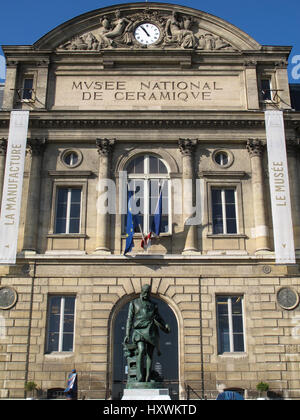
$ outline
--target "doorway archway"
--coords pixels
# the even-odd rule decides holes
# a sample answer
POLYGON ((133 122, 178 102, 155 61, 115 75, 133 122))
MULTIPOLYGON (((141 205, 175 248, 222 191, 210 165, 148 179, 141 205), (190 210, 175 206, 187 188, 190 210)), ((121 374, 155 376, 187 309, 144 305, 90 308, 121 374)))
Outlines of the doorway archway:
MULTIPOLYGON (((157 304, 159 313, 164 320, 171 327, 171 331, 168 335, 160 331, 160 344, 161 356, 158 356, 156 351, 154 352, 153 367, 163 379, 164 387, 169 389, 171 399, 179 399, 178 390, 178 323, 173 311, 166 302, 156 297, 151 296, 151 300, 157 304)), ((127 362, 123 352, 123 344, 125 333, 128 310, 130 302, 126 302, 121 308, 115 318, 113 329, 113 361, 112 365, 113 369, 112 382, 112 399, 118 400, 122 398, 123 393, 127 380, 127 362)), ((132 300, 138 297, 134 296, 132 300)))

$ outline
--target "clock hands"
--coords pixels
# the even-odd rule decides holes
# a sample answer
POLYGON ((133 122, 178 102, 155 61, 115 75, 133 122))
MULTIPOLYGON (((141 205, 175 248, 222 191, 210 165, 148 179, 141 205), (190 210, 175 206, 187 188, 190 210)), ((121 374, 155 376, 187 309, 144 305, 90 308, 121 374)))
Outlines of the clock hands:
POLYGON ((146 33, 149 38, 150 36, 146 29, 142 26, 141 27, 145 33, 146 33))
POLYGON ((159 30, 154 24, 148 23, 143 23, 145 24, 141 24, 136 28, 135 33, 135 39, 141 44, 146 45, 150 45, 155 43, 159 38, 160 34, 159 30))

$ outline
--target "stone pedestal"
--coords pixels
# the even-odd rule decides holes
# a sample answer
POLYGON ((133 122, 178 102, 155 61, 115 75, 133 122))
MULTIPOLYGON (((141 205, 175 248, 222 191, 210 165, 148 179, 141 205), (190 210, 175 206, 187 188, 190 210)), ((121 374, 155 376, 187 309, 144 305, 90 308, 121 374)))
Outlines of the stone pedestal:
POLYGON ((168 389, 124 389, 124 393, 122 399, 123 400, 142 400, 146 401, 157 400, 171 400, 168 389))

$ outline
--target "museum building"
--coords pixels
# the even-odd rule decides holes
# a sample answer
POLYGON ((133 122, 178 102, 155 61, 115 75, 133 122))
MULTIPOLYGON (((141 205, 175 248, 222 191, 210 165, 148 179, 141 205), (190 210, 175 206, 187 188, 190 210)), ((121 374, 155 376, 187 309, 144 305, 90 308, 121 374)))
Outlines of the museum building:
MULTIPOLYGON (((240 29, 215 16, 187 7, 161 3, 127 3, 88 12, 58 26, 31 45, 2 46, 8 64, 0 122, 0 193, 3 197, 1 215, 8 224, 18 223, 13 212, 16 202, 13 173, 18 170, 15 161, 6 162, 11 111, 29 111, 29 116, 16 263, 0 265, 0 398, 23 398, 25 382, 35 381, 40 396, 53 398, 65 388, 68 373, 74 368, 78 371, 79 399, 121 399, 129 370, 122 349, 129 302, 139 296, 142 285, 151 284, 151 297, 158 305, 162 316, 171 328, 170 334, 160 333, 161 356, 155 359, 153 367, 174 399, 215 398, 220 390, 238 390, 247 398, 257 398, 257 383, 266 382, 273 394, 281 398, 300 398, 300 274, 299 269, 300 239, 299 139, 300 113, 292 109, 287 67, 291 47, 262 45, 240 29), (291 244, 293 257, 282 260, 275 245, 280 229, 276 228, 270 186, 273 171, 277 194, 277 206, 291 207, 291 233, 282 246, 284 252, 291 244), (284 119, 285 145, 271 167, 268 156, 265 113, 280 110, 284 119), (127 250, 129 210, 127 204, 129 191, 134 191, 139 222, 134 226, 133 247, 127 250), (159 200, 162 205, 159 234, 149 239, 159 200), (282 172, 284 158, 289 166, 285 181, 282 172), (6 176, 9 189, 4 189, 6 176)), ((280 222, 284 232, 289 219, 282 218, 280 222)))

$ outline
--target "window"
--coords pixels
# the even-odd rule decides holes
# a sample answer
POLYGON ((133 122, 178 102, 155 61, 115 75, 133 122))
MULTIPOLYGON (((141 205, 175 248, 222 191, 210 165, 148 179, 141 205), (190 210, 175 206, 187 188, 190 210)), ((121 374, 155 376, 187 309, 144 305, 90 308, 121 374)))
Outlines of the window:
POLYGON ((24 81, 23 87, 22 100, 31 100, 33 97, 33 78, 25 78, 24 81))
POLYGON ((56 203, 56 207, 55 228, 54 233, 67 234, 76 233, 80 233, 80 226, 81 204, 81 188, 58 188, 57 191, 56 203))
POLYGON ((237 234, 237 223, 236 194, 236 190, 232 188, 212 188, 212 216, 213 234, 237 234))
POLYGON ((228 155, 226 152, 222 151, 215 153, 215 160, 217 164, 221 166, 225 166, 227 165, 229 160, 228 155))
POLYGON ((75 298, 75 296, 51 296, 49 299, 48 322, 47 343, 47 353, 54 352, 73 351, 74 331, 75 298))
POLYGON ((217 312, 218 346, 218 353, 221 354, 225 352, 245 352, 244 339, 243 312, 243 296, 217 296, 217 312))
POLYGON ((271 84, 271 80, 268 78, 264 78, 262 79, 261 80, 261 96, 263 101, 272 101, 272 95, 271 84))
POLYGON ((219 168, 226 169, 230 167, 233 163, 234 159, 234 155, 233 154, 230 150, 218 149, 214 151, 212 155, 212 159, 215 165, 219 168))
POLYGON ((65 162, 67 166, 75 166, 78 162, 78 156, 75 152, 71 152, 65 156, 64 162, 65 162))
POLYGON ((80 150, 76 149, 67 149, 62 152, 60 156, 60 160, 63 165, 68 168, 75 168, 79 166, 82 162, 83 158, 83 156, 80 150))
MULTIPOLYGON (((163 161, 158 157, 150 155, 141 155, 130 161, 126 168, 127 174, 128 190, 134 191, 134 197, 133 201, 132 212, 140 215, 141 229, 146 234, 150 232, 161 190, 162 193, 162 215, 161 228, 163 233, 169 233, 169 185, 168 180, 169 176, 167 168, 163 161)), ((124 233, 126 229, 126 217, 124 217, 123 228, 124 233)), ((140 233, 140 228, 135 225, 135 231, 140 233)))

